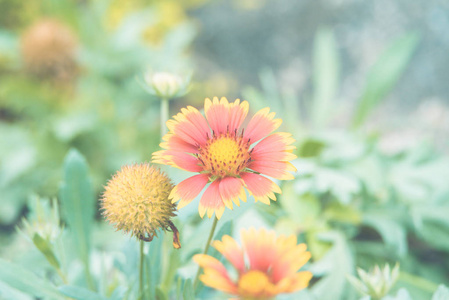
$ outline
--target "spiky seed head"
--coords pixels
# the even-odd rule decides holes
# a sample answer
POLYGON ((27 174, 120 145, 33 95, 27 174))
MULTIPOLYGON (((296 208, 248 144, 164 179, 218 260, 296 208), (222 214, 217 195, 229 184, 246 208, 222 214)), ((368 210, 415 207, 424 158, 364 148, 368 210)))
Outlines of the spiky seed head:
POLYGON ((179 248, 178 233, 170 219, 175 216, 176 209, 176 205, 171 202, 168 197, 173 187, 171 180, 159 169, 147 163, 124 166, 113 176, 106 186, 101 201, 101 206, 103 210, 103 214, 109 222, 113 224, 117 230, 122 230, 143 240, 150 241, 157 234, 156 230, 161 229, 165 230, 169 229, 174 232, 174 244, 175 248, 179 248))

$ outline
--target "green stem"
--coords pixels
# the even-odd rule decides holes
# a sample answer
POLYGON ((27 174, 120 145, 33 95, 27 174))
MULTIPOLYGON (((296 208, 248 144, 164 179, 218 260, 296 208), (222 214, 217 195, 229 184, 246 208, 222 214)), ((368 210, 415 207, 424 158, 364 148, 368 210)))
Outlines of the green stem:
POLYGON ((139 274, 139 299, 144 299, 144 286, 143 281, 144 281, 143 277, 144 271, 144 241, 140 240, 140 255, 139 274))
MULTIPOLYGON (((215 216, 211 229, 206 245, 204 250, 203 254, 207 254, 209 248, 215 231, 218 220, 215 216)), ((199 277, 201 270, 201 268, 199 267, 194 280, 193 289, 195 290, 199 282, 199 277)))
POLYGON ((160 114, 161 122, 160 126, 161 138, 167 133, 167 130, 166 123, 168 119, 169 115, 169 99, 167 98, 162 98, 161 101, 161 107, 160 114))

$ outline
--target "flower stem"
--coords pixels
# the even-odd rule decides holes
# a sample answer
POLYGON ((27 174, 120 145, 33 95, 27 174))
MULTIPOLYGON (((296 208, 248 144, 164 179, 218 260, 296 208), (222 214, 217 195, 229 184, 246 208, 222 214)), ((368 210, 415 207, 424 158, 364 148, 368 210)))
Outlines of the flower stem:
POLYGON ((160 126, 161 138, 167 133, 166 124, 167 121, 169 116, 169 99, 167 98, 162 98, 161 101, 161 107, 160 114, 161 122, 160 126))
POLYGON ((139 274, 139 298, 140 300, 144 299, 144 286, 143 282, 144 266, 144 241, 142 240, 140 240, 140 255, 139 274))
MULTIPOLYGON (((205 248, 203 254, 207 254, 209 248, 215 231, 218 220, 215 216, 209 235, 205 248)), ((199 276, 202 268, 198 267, 198 271, 197 272, 194 280, 193 289, 195 290, 199 282, 199 276)))

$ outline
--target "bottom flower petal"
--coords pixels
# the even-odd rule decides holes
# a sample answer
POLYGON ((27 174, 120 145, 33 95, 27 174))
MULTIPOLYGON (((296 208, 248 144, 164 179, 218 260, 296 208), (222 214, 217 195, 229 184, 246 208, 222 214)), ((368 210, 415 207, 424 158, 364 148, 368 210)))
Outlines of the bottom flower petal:
POLYGON ((233 177, 226 177, 220 180, 219 189, 222 199, 225 204, 229 209, 233 209, 232 200, 238 206, 240 205, 239 196, 244 201, 246 201, 246 197, 242 198, 242 192, 244 195, 243 184, 241 179, 233 177))
POLYGON ((225 205, 223 201, 219 189, 220 180, 216 180, 211 183, 204 193, 200 201, 199 208, 199 212, 202 219, 207 210, 208 217, 211 218, 214 212, 217 218, 220 219, 225 209, 225 205))

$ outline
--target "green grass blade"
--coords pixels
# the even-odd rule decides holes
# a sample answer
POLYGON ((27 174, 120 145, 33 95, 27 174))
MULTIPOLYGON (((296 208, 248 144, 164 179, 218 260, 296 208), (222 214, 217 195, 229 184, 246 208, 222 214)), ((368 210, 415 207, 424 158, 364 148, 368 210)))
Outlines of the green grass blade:
POLYGON ((409 33, 393 42, 378 59, 369 72, 363 93, 356 108, 356 112, 353 118, 353 127, 357 127, 361 125, 369 114, 390 91, 401 77, 405 70, 419 41, 419 38, 417 34, 409 33))
POLYGON ((61 206, 62 212, 72 235, 73 242, 80 259, 84 262, 86 269, 86 278, 91 288, 93 287, 90 277, 88 265, 89 259, 90 240, 91 228, 94 218, 95 200, 88 174, 88 166, 83 156, 76 150, 72 149, 65 158, 64 167, 64 181, 60 188, 61 206))
POLYGON ((65 295, 71 298, 78 300, 106 300, 108 299, 96 293, 81 287, 65 285, 59 288, 59 291, 65 295))
POLYGON ((54 253, 52 248, 49 242, 41 237, 38 233, 35 233, 32 240, 34 244, 45 257, 50 264, 56 269, 59 270, 60 268, 60 264, 54 253))
POLYGON ((7 261, 0 258, 0 280, 10 286, 22 292, 27 293, 36 297, 46 299, 60 300, 66 299, 55 287, 48 282, 34 274, 34 273, 26 269, 21 266, 7 261))
POLYGON ((194 300, 195 298, 194 291, 192 283, 193 282, 189 279, 187 279, 184 285, 183 294, 183 299, 186 300, 194 300))
POLYGON ((339 68, 339 58, 335 39, 331 30, 327 29, 321 29, 317 34, 315 39, 313 63, 314 67, 313 81, 314 85, 314 100, 312 106, 312 121, 315 127, 319 128, 323 126, 329 118, 331 113, 333 110, 333 102, 338 88, 339 68))

